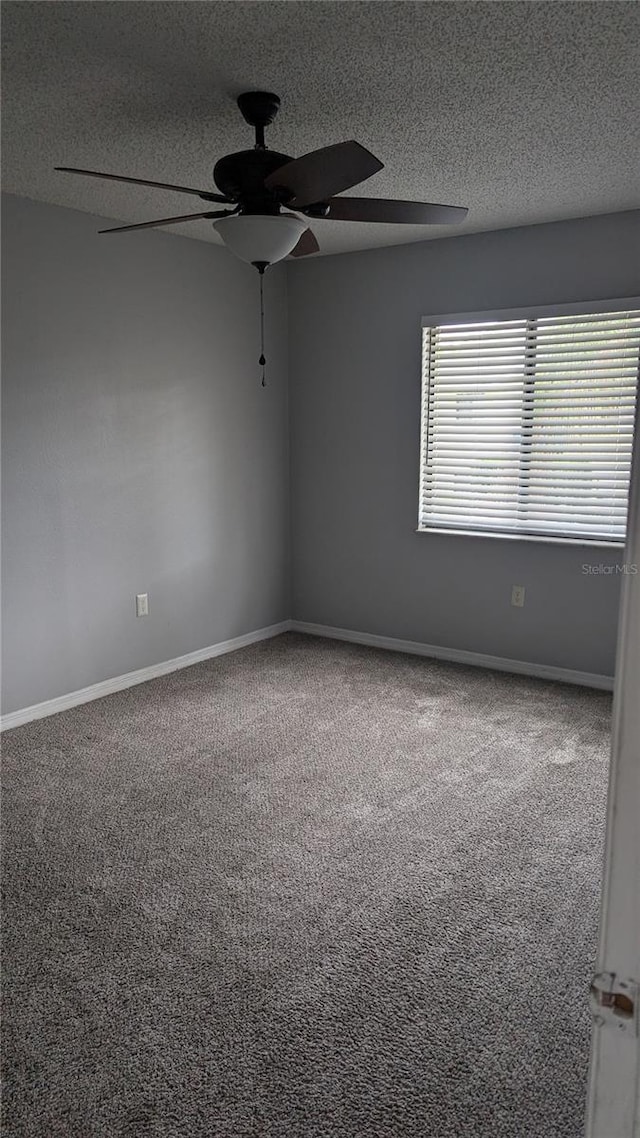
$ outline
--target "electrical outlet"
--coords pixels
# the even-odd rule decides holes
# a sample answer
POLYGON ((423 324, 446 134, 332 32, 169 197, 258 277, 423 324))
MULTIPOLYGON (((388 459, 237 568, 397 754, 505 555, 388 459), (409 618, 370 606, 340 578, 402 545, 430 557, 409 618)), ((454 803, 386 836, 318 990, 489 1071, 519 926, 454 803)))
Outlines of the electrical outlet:
POLYGON ((136 616, 139 617, 147 616, 149 613, 149 609, 148 594, 138 594, 136 597, 136 616))
POLYGON ((513 585, 511 593, 511 605, 515 607, 524 607, 525 601, 525 586, 521 585, 513 585))

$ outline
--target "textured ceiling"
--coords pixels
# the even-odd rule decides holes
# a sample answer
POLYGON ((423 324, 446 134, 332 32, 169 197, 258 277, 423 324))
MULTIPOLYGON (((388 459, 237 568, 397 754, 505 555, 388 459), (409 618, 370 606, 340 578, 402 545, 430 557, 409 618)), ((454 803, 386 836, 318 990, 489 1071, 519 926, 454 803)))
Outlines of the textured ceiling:
MULTIPOLYGON (((363 2, 242 2, 70 1, 2 3, 3 71, 3 186, 8 191, 131 223, 199 209, 198 199, 158 190, 105 183, 53 172, 60 163, 212 189, 212 164, 221 155, 253 145, 252 134, 234 105, 235 96, 245 89, 275 90, 282 98, 281 115, 267 133, 267 146, 295 155, 344 139, 356 138, 383 160, 385 168, 350 194, 397 197, 468 205, 468 220, 457 228, 373 225, 321 220, 313 223, 323 253, 329 253, 634 208, 640 205, 638 166, 640 107, 640 4, 633 2, 363 2)), ((183 236, 218 241, 209 221, 174 227, 183 236)), ((146 240, 145 232, 105 240, 146 240)))

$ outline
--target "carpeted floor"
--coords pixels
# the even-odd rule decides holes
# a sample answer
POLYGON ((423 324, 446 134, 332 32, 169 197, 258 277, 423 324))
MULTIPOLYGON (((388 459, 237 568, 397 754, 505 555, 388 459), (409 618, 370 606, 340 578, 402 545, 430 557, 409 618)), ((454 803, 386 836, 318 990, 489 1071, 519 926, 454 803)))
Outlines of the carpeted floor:
POLYGON ((581 1138, 589 1032, 587 990, 594 959, 608 759, 610 700, 608 694, 289 634, 9 732, 4 736, 4 1134, 13 1138, 543 1138, 581 1138))

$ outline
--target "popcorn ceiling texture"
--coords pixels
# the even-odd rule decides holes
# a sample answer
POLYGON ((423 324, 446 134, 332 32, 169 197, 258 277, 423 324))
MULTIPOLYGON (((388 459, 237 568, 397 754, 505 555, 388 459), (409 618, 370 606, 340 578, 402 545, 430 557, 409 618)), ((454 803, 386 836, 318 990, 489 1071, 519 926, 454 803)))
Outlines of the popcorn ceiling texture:
POLYGON ((582 1138, 589 1042, 588 986, 594 965, 609 748, 610 697, 604 693, 289 634, 9 732, 4 738, 4 1134, 15 1138, 582 1138))
MULTIPOLYGON (((54 165, 71 165, 208 188, 215 159, 252 145, 252 135, 233 102, 243 89, 272 89, 282 96, 282 110, 266 141, 271 147, 293 155, 353 137, 379 155, 386 168, 351 193, 466 204, 471 214, 461 228, 313 223, 324 254, 629 209, 639 206, 638 152, 640 113, 640 3, 544 2, 255 2, 34 3, 5 0, 3 4, 4 188, 14 193, 131 223, 198 210, 198 199, 156 190, 99 183, 53 172, 54 165)), ((210 221, 174 227, 182 235, 218 242, 210 221)))

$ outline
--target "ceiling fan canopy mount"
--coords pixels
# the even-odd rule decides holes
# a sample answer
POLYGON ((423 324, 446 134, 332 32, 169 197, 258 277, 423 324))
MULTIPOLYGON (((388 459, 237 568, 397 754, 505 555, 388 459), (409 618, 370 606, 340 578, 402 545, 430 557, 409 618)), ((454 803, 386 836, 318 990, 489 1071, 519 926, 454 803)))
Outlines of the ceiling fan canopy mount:
POLYGON ((385 199, 339 197, 343 192, 361 183, 383 168, 383 163, 368 150, 353 140, 326 146, 297 158, 266 148, 264 129, 273 122, 280 108, 280 98, 272 92, 248 91, 237 97, 237 104, 244 119, 255 131, 255 147, 227 155, 217 161, 213 170, 213 179, 218 192, 70 167, 56 167, 64 172, 155 187, 193 195, 208 203, 219 202, 229 209, 203 212, 108 229, 101 232, 120 232, 172 224, 195 219, 234 218, 233 224, 214 222, 216 229, 231 249, 242 246, 242 258, 263 267, 287 256, 307 256, 320 249, 312 231, 304 225, 296 244, 290 247, 296 227, 291 224, 292 211, 306 218, 356 222, 404 224, 455 224, 463 221, 468 211, 465 207, 385 199), (244 224, 242 242, 235 240, 242 217, 252 218, 251 224, 244 224), (247 241, 253 232, 259 254, 252 258, 247 241), (274 240, 279 218, 283 232, 287 227, 289 238, 274 240), (261 216, 264 220, 263 233, 260 226, 261 216), (264 254, 272 251, 272 260, 264 254))
POLYGON ((280 108, 280 97, 272 92, 250 91, 238 95, 237 104, 246 122, 257 130, 271 124, 274 120, 280 108))

